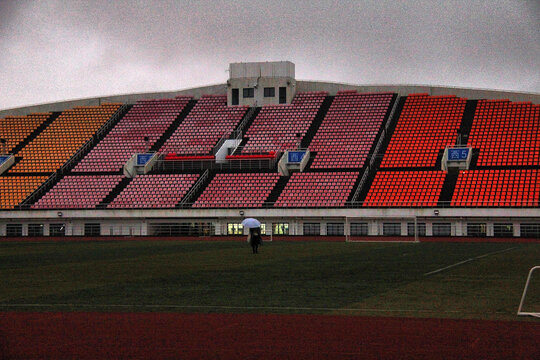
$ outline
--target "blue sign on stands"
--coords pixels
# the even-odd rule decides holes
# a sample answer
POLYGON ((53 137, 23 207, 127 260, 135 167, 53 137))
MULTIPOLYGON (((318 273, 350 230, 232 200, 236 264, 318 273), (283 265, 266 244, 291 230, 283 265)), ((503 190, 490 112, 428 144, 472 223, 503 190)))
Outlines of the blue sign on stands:
POLYGON ((300 163, 305 155, 306 153, 306 151, 289 151, 288 154, 288 163, 300 163))
POLYGON ((136 165, 139 166, 143 166, 147 164, 150 159, 155 155, 153 154, 137 154, 137 160, 136 165))
POLYGON ((0 164, 1 164, 8 160, 10 156, 11 155, 0 155, 0 164))
POLYGON ((451 161, 466 161, 468 157, 470 148, 456 148, 454 149, 448 149, 448 160, 451 161))

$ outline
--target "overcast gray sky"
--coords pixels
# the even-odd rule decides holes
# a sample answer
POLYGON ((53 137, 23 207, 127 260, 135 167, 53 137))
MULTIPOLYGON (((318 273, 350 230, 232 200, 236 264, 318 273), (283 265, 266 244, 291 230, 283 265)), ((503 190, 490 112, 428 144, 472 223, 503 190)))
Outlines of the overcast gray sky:
POLYGON ((358 84, 425 84, 540 92, 540 0, 484 0, 348 1, 259 0, 211 1, 97 1, 23 1, 0 0, 0 109, 78 98, 141 92, 177 90, 225 82, 228 76, 226 71, 230 62, 291 60, 296 64, 296 78, 302 80, 320 80, 358 84))

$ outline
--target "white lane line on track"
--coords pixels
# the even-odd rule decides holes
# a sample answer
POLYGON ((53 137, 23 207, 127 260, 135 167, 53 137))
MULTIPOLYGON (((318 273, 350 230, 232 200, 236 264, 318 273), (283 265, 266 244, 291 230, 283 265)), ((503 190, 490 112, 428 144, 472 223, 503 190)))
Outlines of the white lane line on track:
POLYGON ((467 259, 451 265, 432 271, 424 274, 424 276, 427 276, 439 273, 446 270, 456 267, 463 264, 477 260, 483 258, 493 255, 509 251, 518 248, 516 247, 512 247, 506 249, 488 253, 472 258, 467 259))
POLYGON ((294 307, 264 306, 260 307, 254 306, 232 306, 210 305, 187 305, 143 304, 71 304, 60 303, 56 304, 0 304, 0 307, 73 307, 114 308, 144 308, 183 309, 211 309, 234 310, 292 310, 315 311, 335 311, 352 312, 356 311, 369 312, 409 312, 432 313, 444 312, 449 313, 459 313, 460 311, 445 310, 447 311, 435 310, 399 309, 379 309, 357 308, 337 308, 315 307, 294 307))

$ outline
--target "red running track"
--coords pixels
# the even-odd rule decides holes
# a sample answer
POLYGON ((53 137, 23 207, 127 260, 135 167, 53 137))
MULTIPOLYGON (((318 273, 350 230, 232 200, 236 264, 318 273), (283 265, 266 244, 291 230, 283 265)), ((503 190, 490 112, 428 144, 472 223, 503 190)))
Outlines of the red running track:
POLYGON ((146 359, 540 359, 540 322, 524 322, 357 317, 314 315, 198 314, 156 313, 44 313, 9 312, 0 314, 0 359, 109 359, 113 358, 146 359))

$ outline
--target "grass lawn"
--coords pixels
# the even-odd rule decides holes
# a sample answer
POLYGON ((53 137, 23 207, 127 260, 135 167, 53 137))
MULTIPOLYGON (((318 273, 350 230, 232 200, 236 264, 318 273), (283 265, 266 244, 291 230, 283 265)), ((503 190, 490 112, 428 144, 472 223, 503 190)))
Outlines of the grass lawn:
POLYGON ((208 313, 212 312, 301 313, 488 319, 518 320, 516 313, 528 270, 540 260, 540 245, 507 243, 389 243, 281 242, 265 243, 258 255, 253 255, 245 242, 120 241, 72 242, 0 243, 0 311, 155 311, 208 313))

